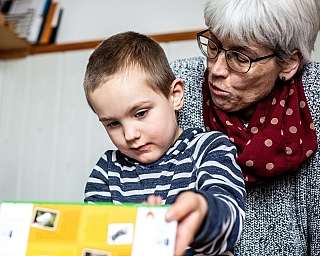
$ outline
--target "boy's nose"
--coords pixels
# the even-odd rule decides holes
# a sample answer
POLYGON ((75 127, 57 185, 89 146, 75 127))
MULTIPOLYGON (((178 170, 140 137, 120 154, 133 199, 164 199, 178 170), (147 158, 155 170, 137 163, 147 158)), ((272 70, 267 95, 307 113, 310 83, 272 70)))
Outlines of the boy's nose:
POLYGON ((133 125, 127 125, 125 126, 124 126, 123 130, 125 139, 127 140, 125 141, 132 141, 137 139, 140 138, 140 129, 137 127, 133 125))

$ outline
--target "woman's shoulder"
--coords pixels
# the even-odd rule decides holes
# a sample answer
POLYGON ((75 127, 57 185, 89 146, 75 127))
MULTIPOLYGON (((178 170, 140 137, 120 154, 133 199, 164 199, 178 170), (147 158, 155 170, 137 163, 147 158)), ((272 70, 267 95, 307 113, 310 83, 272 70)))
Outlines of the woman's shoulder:
POLYGON ((304 88, 305 94, 311 114, 318 133, 320 132, 320 117, 318 113, 319 113, 320 109, 320 63, 314 62, 312 62, 305 65, 303 71, 302 80, 304 88))
POLYGON ((185 78, 190 76, 191 75, 199 77, 199 76, 203 76, 205 69, 205 58, 198 56, 200 57, 193 57, 181 59, 174 60, 174 61, 170 63, 171 68, 177 77, 181 78, 185 78))
POLYGON ((318 62, 310 62, 304 66, 303 71, 302 79, 306 92, 313 92, 311 91, 319 92, 320 90, 320 63, 318 62))
POLYGON ((192 58, 179 59, 175 60, 170 64, 173 71, 176 77, 182 79, 184 82, 184 107, 179 111, 178 120, 179 124, 182 128, 197 127, 203 127, 202 110, 202 85, 204 78, 204 73, 206 68, 205 63, 205 58, 201 57, 190 57, 192 58))

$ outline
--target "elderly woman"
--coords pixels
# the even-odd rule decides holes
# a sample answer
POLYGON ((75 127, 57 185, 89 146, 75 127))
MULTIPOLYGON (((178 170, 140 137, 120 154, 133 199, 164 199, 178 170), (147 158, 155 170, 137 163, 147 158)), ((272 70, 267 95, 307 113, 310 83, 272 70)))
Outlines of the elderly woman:
POLYGON ((179 115, 179 120, 182 127, 203 126, 210 130, 221 130, 236 144, 238 151, 238 162, 242 168, 247 187, 246 221, 237 250, 241 255, 320 255, 320 161, 317 147, 320 129, 320 64, 310 62, 310 54, 313 49, 320 23, 319 0, 284 0, 280 1, 266 0, 211 0, 206 5, 204 15, 208 29, 197 34, 199 47, 206 58, 206 64, 201 57, 175 61, 172 66, 176 75, 185 80, 185 107, 179 115))

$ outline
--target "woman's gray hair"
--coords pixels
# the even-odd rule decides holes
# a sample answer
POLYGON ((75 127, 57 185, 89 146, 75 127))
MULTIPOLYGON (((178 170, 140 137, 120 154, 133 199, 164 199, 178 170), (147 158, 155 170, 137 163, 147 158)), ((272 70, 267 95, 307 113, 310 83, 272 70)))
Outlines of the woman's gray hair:
POLYGON ((221 39, 230 39, 245 44, 252 42, 258 43, 275 51, 280 60, 285 60, 292 54, 294 50, 299 50, 303 58, 302 64, 309 62, 310 58, 318 32, 320 28, 320 0, 209 0, 206 4, 204 12, 205 22, 211 32, 221 39))

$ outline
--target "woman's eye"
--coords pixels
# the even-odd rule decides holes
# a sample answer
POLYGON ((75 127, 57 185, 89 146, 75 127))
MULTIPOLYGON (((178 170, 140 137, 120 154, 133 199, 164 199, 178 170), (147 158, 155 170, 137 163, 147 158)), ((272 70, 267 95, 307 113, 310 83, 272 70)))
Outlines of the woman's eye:
POLYGON ((109 123, 106 125, 106 126, 110 128, 113 128, 118 126, 119 124, 119 122, 118 121, 114 121, 109 123))
POLYGON ((218 50, 218 48, 216 44, 210 41, 208 43, 208 50, 212 52, 217 52, 218 50))
POLYGON ((138 111, 135 115, 135 117, 140 118, 145 116, 147 112, 147 110, 142 110, 138 111))
POLYGON ((236 60, 243 63, 247 63, 248 62, 248 58, 242 54, 240 53, 236 53, 237 54, 234 54, 236 59, 238 59, 236 60))

